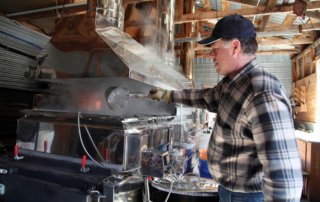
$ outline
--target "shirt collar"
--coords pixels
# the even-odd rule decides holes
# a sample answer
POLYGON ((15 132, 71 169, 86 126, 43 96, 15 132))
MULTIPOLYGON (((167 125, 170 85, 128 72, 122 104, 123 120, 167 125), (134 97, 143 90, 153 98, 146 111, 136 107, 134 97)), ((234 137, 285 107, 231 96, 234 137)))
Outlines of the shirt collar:
POLYGON ((235 83, 243 78, 247 75, 258 65, 258 61, 256 59, 256 58, 254 59, 245 65, 239 73, 234 77, 233 78, 227 77, 224 78, 224 83, 228 88, 232 86, 235 83))

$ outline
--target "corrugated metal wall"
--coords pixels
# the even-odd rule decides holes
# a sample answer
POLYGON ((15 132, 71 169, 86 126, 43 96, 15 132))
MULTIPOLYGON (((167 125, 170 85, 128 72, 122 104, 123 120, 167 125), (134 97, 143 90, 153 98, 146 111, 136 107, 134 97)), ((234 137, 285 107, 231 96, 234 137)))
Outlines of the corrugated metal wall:
MULTIPOLYGON (((292 65, 290 55, 258 55, 257 60, 264 66, 265 70, 271 73, 277 77, 281 82, 284 86, 287 96, 291 95, 292 72, 291 69, 292 65)), ((218 75, 210 58, 195 58, 194 75, 194 83, 196 88, 203 88, 210 87, 216 85, 218 81, 222 79, 222 77, 218 75)))
POLYGON ((4 17, 0 16, 0 87, 13 89, 24 90, 32 91, 37 90, 36 82, 29 80, 25 79, 24 73, 30 65, 35 65, 36 58, 45 46, 50 39, 50 38, 42 34, 38 33, 4 17))

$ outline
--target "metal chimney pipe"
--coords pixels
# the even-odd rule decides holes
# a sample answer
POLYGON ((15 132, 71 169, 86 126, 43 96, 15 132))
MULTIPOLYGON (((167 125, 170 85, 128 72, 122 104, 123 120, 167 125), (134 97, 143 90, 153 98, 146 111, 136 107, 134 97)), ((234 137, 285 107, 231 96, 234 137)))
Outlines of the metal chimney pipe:
POLYGON ((97 28, 106 27, 115 27, 122 31, 123 31, 124 22, 124 11, 122 3, 122 0, 97 0, 97 7, 96 24, 97 28))

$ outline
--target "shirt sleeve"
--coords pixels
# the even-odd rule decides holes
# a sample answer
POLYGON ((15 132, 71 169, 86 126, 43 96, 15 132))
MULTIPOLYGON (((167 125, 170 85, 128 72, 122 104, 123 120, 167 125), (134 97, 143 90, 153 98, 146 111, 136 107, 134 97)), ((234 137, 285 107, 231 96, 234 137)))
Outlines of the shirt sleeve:
POLYGON ((182 91, 173 91, 173 92, 171 96, 172 102, 177 103, 183 104, 194 107, 198 108, 202 108, 206 109, 211 112, 216 112, 219 104, 220 90, 221 86, 219 84, 213 88, 203 89, 200 90, 186 89, 182 91))
POLYGON ((279 202, 284 201, 300 201, 303 183, 302 177, 301 162, 294 133, 294 129, 290 106, 286 99, 278 95, 273 94, 269 92, 265 92, 254 96, 246 110, 246 115, 249 121, 258 154, 258 157, 263 166, 264 177, 263 178, 263 185, 262 189, 264 194, 264 201, 275 201, 279 202))

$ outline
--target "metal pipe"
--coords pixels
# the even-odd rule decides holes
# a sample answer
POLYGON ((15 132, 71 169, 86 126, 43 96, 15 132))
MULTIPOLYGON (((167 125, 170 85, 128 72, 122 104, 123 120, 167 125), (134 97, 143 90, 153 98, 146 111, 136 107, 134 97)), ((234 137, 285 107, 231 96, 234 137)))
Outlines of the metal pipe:
POLYGON ((108 27, 110 26, 115 27, 122 31, 123 30, 124 22, 123 24, 124 18, 124 10, 122 0, 98 0, 97 13, 99 14, 96 19, 96 25, 99 27, 108 27))
POLYGON ((37 9, 27 11, 12 13, 4 15, 7 17, 11 17, 23 15, 37 13, 45 11, 47 11, 59 9, 74 7, 80 6, 87 5, 87 2, 80 2, 82 3, 77 3, 67 4, 55 6, 43 8, 37 9))

